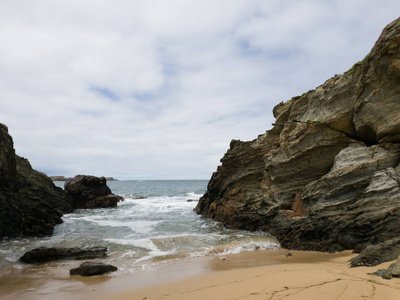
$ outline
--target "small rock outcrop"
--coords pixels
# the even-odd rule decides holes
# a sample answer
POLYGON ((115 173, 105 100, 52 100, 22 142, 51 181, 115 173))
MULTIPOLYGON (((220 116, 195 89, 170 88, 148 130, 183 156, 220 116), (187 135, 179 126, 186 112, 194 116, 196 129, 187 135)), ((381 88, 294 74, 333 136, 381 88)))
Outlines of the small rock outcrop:
POLYGON ((42 247, 31 250, 27 252, 19 259, 21 262, 29 264, 40 263, 57 260, 74 259, 80 260, 87 259, 91 259, 105 257, 107 256, 107 248, 103 247, 81 248, 59 248, 61 247, 49 248, 42 247))
POLYGON ((52 234, 56 224, 62 223, 61 216, 65 213, 73 212, 72 203, 72 198, 60 188, 55 186, 51 180, 44 174, 37 171, 33 170, 29 162, 25 159, 15 154, 12 137, 8 134, 8 128, 4 125, 0 123, 0 238, 6 237, 29 236, 40 236, 52 234))
MULTIPOLYGON (((66 177, 64 176, 59 175, 55 176, 49 176, 52 181, 67 181, 72 179, 72 177, 66 177)), ((107 181, 118 181, 118 180, 112 177, 105 177, 107 181)))
POLYGON ((98 262, 84 262, 78 267, 70 270, 70 275, 92 276, 97 275, 102 275, 106 273, 113 272, 118 270, 118 268, 112 265, 102 263, 98 262))
POLYGON ((369 54, 344 74, 333 77, 315 89, 276 106, 273 111, 276 121, 273 128, 252 141, 246 142, 233 140, 228 151, 221 160, 222 164, 212 176, 207 189, 194 210, 202 216, 212 218, 231 228, 266 231, 276 237, 283 247, 291 249, 327 251, 331 252, 354 248, 358 245, 377 244, 400 236, 400 38, 400 18, 386 27, 369 54))
POLYGON ((392 279, 393 277, 400 278, 400 260, 397 260, 397 261, 393 263, 386 269, 380 269, 377 271, 373 273, 370 273, 370 275, 378 276, 383 278, 384 279, 392 279))
POLYGON ((117 203, 123 199, 123 197, 113 194, 109 188, 106 183, 107 181, 105 177, 99 177, 84 175, 78 175, 73 178, 65 182, 64 189, 73 199, 73 207, 77 209, 80 208, 98 208, 117 207, 117 203))
POLYGON ((364 250, 361 251, 359 255, 355 257, 350 260, 351 267, 364 266, 375 266, 380 264, 384 262, 392 261, 398 258, 400 254, 400 238, 395 238, 397 239, 392 239, 388 240, 383 243, 372 245, 367 246, 364 250))

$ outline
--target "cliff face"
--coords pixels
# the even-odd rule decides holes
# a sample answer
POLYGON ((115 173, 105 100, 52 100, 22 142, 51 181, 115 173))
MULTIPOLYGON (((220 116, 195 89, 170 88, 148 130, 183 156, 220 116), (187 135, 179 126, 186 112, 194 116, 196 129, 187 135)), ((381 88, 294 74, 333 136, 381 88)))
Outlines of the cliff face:
POLYGON ((13 146, 13 142, 6 126, 0 123, 0 238, 5 237, 48 235, 52 233, 55 225, 62 222, 61 217, 63 213, 72 212, 72 200, 70 196, 60 188, 56 187, 46 175, 33 170, 31 166, 27 160, 16 155, 13 146))
POLYGON ((371 51, 363 61, 356 64, 344 74, 330 79, 314 90, 276 106, 273 111, 276 121, 272 129, 250 142, 232 141, 229 149, 221 160, 222 164, 212 176, 207 191, 200 200, 195 210, 204 216, 218 220, 228 227, 267 231, 276 237, 285 248, 331 251, 351 249, 360 244, 381 242, 389 238, 400 236, 400 42, 400 18, 386 27, 371 51))

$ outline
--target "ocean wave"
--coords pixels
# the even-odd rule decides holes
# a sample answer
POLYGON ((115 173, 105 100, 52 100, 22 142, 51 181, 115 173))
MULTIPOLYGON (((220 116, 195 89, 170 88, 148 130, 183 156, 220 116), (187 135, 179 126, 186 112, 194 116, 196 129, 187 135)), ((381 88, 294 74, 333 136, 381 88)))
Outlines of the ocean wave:
POLYGON ((257 239, 247 239, 240 241, 233 241, 227 244, 219 246, 212 248, 207 251, 207 255, 218 255, 235 254, 243 252, 253 251, 260 250, 269 250, 276 249, 280 248, 280 244, 276 240, 271 238, 264 239, 255 238, 257 239))

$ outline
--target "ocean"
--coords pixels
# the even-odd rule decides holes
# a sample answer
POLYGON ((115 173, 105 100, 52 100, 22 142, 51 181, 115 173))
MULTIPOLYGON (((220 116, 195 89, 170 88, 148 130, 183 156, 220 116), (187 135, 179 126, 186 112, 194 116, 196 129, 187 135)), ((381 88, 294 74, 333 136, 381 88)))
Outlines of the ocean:
MULTIPOLYGON (((0 268, 4 270, 30 268, 17 260, 27 251, 39 247, 108 247, 108 257, 100 260, 106 263, 113 264, 119 268, 119 274, 138 272, 145 270, 152 270, 176 260, 215 255, 225 255, 247 251, 262 250, 279 248, 279 243, 272 237, 266 233, 227 229, 221 226, 215 221, 203 218, 196 214, 193 210, 198 200, 206 190, 208 180, 126 180, 107 182, 113 193, 125 197, 124 201, 118 203, 118 208, 94 209, 79 209, 70 214, 64 215, 62 224, 56 226, 52 236, 32 238, 3 239, 0 243, 0 268)), ((53 262, 50 266, 59 267, 64 262, 53 262)), ((54 182, 58 186, 63 187, 64 182, 54 182)))

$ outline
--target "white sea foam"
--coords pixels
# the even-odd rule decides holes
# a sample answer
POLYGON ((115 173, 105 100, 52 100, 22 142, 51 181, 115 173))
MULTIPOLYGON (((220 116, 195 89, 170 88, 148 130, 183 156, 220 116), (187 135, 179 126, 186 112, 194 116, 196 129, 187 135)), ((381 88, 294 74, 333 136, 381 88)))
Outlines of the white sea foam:
POLYGON ((235 254, 243 252, 259 250, 267 250, 276 249, 280 248, 280 244, 272 238, 268 238, 267 240, 263 240, 257 239, 254 240, 250 239, 246 239, 242 241, 234 241, 227 244, 212 248, 207 251, 207 255, 235 254))
POLYGON ((167 261, 189 257, 203 256, 213 253, 221 254, 234 253, 259 249, 273 249, 280 246, 266 234, 225 229, 216 222, 199 217, 193 210, 206 188, 207 181, 148 181, 138 182, 130 181, 110 182, 110 186, 113 192, 125 197, 125 201, 119 203, 117 208, 107 209, 79 210, 63 216, 64 223, 56 226, 52 237, 36 238, 12 239, 0 244, 0 251, 1 265, 16 261, 25 252, 34 248, 59 246, 66 247, 108 246, 110 256, 106 259, 126 272, 152 268, 167 261))

